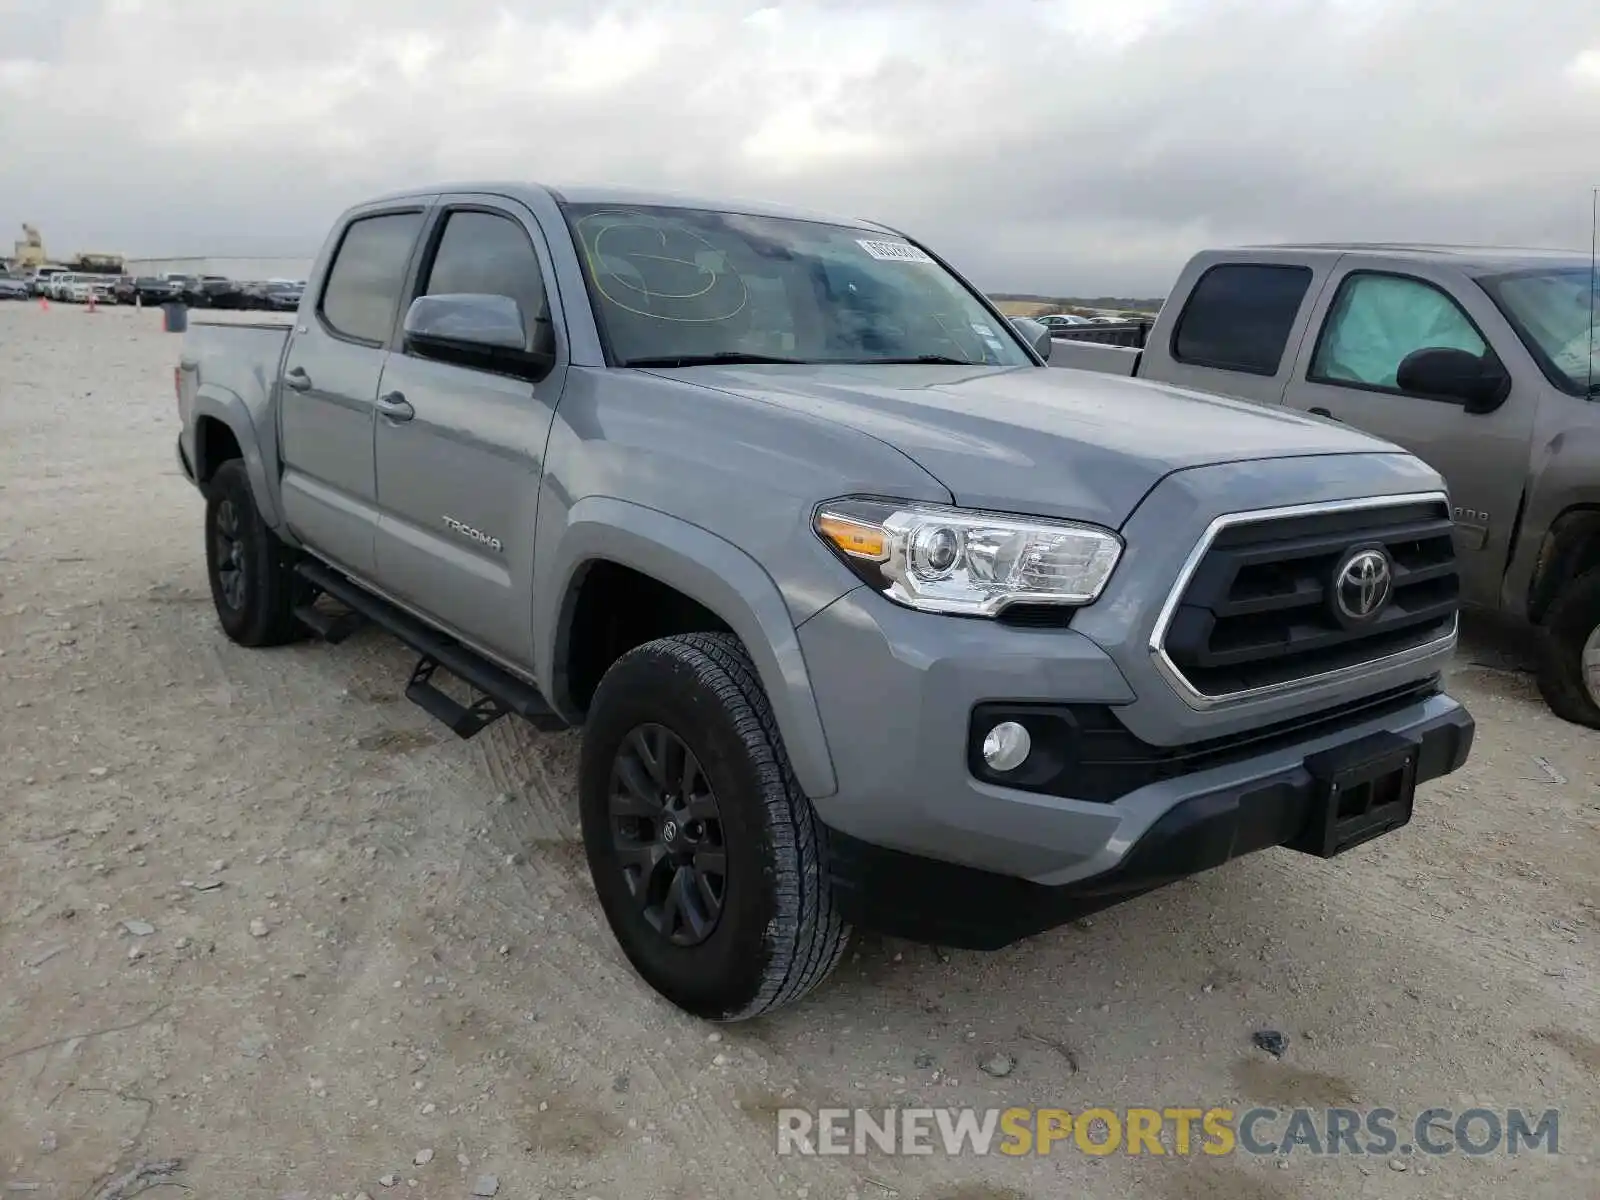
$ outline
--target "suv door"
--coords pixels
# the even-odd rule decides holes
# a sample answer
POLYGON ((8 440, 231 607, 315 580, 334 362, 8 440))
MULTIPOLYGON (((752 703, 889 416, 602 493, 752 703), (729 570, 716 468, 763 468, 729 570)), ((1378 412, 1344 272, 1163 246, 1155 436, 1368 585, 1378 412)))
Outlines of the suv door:
POLYGON ((321 293, 310 317, 294 327, 283 359, 279 403, 284 514, 290 527, 309 547, 350 573, 370 577, 374 567, 374 534, 377 518, 373 439, 374 403, 409 264, 424 221, 423 208, 357 214, 345 227, 322 279, 321 293))
POLYGON ((525 322, 525 349, 545 348, 555 353, 555 367, 535 383, 523 376, 424 357, 401 343, 383 368, 375 439, 378 505, 377 572, 382 587, 482 650, 520 667, 532 663, 531 597, 535 517, 547 440, 566 375, 566 353, 555 334, 549 251, 533 214, 502 198, 457 195, 441 199, 408 298, 467 293, 507 296, 517 301, 525 322))
POLYGON ((1517 517, 1538 394, 1523 378, 1514 384, 1510 395, 1492 412, 1469 413, 1461 402, 1404 391, 1395 380, 1400 363, 1414 350, 1448 347, 1500 358, 1484 329, 1509 334, 1486 295, 1453 292, 1445 280, 1355 264, 1346 265, 1332 292, 1307 359, 1285 393, 1286 405, 1334 418, 1391 441, 1419 456, 1444 476, 1451 492, 1466 600, 1496 606, 1502 572, 1517 517))

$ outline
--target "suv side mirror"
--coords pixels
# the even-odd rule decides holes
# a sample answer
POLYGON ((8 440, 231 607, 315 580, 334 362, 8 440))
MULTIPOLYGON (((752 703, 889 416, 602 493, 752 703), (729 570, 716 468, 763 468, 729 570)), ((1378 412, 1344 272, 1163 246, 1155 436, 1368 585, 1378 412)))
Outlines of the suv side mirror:
POLYGON ((1509 393, 1511 382, 1510 376, 1496 356, 1487 350, 1482 356, 1458 348, 1434 347, 1416 350, 1403 359, 1397 371, 1396 384, 1404 391, 1461 402, 1468 413, 1482 414, 1494 411, 1503 403, 1509 393))
POLYGON ((1026 342, 1047 362, 1050 357, 1052 345, 1051 329, 1042 323, 1026 317, 1010 317, 1013 326, 1026 342))
POLYGON ((548 349, 529 349, 524 315, 516 299, 497 294, 457 293, 417 297, 408 309, 403 327, 404 349, 421 356, 504 372, 535 379, 542 378, 554 366, 555 356, 548 349))

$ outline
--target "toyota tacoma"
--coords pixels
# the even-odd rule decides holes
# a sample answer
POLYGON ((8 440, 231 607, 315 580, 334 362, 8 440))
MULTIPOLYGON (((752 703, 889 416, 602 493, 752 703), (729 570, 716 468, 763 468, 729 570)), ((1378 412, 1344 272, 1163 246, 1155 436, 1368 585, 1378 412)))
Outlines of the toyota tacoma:
POLYGON ((1147 382, 1047 369, 1048 331, 1008 320, 938 254, 889 226, 773 207, 594 189, 481 184, 404 191, 351 208, 330 233, 291 325, 194 324, 177 369, 181 467, 204 496, 206 565, 221 629, 239 645, 267 648, 312 634, 333 643, 371 622, 418 653, 405 694, 465 738, 510 712, 548 729, 581 725, 580 824, 598 901, 624 953, 647 983, 687 1011, 719 1021, 754 1016, 798 999, 829 975, 854 925, 949 946, 992 949, 1270 846, 1330 857, 1408 824, 1418 785, 1463 765, 1475 727, 1440 682, 1456 639, 1458 582, 1449 501, 1439 474, 1412 455, 1348 427, 1147 382))

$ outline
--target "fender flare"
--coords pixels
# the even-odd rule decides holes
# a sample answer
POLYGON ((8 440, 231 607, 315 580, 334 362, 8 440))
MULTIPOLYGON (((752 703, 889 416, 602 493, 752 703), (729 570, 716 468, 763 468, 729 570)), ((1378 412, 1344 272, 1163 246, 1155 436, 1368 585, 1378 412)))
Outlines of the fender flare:
POLYGON ((271 487, 256 428, 248 407, 235 392, 213 385, 204 385, 197 391, 192 404, 190 424, 190 454, 198 482, 210 476, 215 465, 203 460, 199 433, 203 419, 214 419, 228 427, 241 449, 256 506, 266 524, 275 530, 281 527, 282 519, 271 487))
POLYGON ((651 508, 607 497, 588 497, 573 505, 551 563, 538 576, 550 585, 535 588, 535 634, 542 689, 548 698, 566 697, 564 644, 571 628, 577 597, 588 567, 603 560, 641 572, 687 595, 723 620, 745 645, 765 690, 798 781, 809 797, 822 798, 837 792, 836 777, 799 639, 779 587, 755 559, 733 544, 707 530, 651 508))

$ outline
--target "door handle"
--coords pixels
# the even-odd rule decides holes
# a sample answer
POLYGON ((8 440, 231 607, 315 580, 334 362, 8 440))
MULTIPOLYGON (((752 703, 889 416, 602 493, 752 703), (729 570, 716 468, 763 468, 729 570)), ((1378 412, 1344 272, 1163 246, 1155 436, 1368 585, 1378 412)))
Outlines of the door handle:
POLYGON ((1343 423, 1341 419, 1335 416, 1325 407, 1312 407, 1307 411, 1313 415, 1317 415, 1343 423))
POLYGON ((398 422, 410 421, 415 415, 414 409, 401 392, 396 391, 378 397, 376 404, 379 412, 389 419, 398 422))
POLYGON ((284 385, 297 392, 308 392, 312 385, 310 377, 303 367, 298 366, 289 370, 284 377, 284 385))

